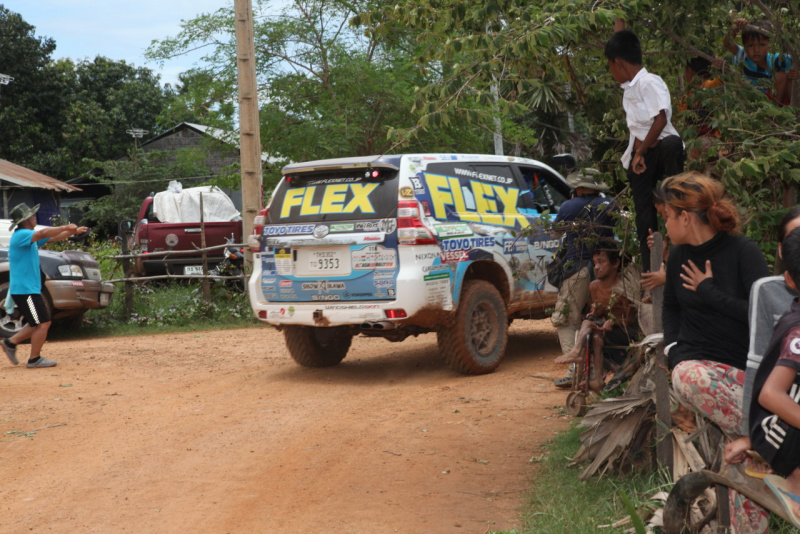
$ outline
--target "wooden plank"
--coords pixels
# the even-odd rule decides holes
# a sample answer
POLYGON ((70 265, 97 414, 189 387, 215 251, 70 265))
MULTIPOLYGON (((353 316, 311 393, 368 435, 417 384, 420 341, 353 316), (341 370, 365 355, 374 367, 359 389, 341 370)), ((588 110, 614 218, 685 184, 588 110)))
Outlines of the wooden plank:
MULTIPOLYGON (((675 438, 675 443, 685 457, 688 464, 692 471, 699 471, 707 467, 706 463, 691 441, 689 439, 689 434, 676 427, 672 431, 675 438)), ((675 474, 677 477, 677 472, 675 474)))
MULTIPOLYGON (((670 412, 670 390, 668 376, 667 359, 663 352, 663 343, 657 346, 655 350, 656 365, 655 376, 655 395, 657 422, 656 427, 657 458, 662 467, 672 476, 673 444, 669 434, 672 426, 670 412)), ((653 320, 655 332, 663 331, 662 313, 663 301, 663 286, 651 291, 651 299, 653 303, 653 320)), ((663 259, 663 239, 661 233, 656 231, 653 235, 654 244, 651 250, 651 260, 650 271, 660 270, 663 259)))

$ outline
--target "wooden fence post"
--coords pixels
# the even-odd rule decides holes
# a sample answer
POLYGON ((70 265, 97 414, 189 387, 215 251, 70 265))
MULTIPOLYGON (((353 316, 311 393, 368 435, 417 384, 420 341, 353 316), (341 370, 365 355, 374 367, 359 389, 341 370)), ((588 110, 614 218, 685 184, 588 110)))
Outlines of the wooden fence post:
MULTIPOLYGON (((672 477, 673 459, 672 435, 670 431, 671 425, 671 404, 667 360, 663 352, 664 345, 662 341, 656 348, 655 392, 656 400, 656 449, 658 462, 672 477)), ((662 286, 651 291, 650 295, 653 307, 653 324, 655 332, 663 332, 662 308, 664 287, 662 286)), ((650 271, 654 272, 660 269, 663 261, 663 238, 660 232, 653 233, 654 244, 651 250, 651 260, 650 271)))
MULTIPOLYGON (((122 265, 124 276, 127 279, 124 285, 125 291, 125 304, 124 309, 126 317, 130 318, 133 313, 133 282, 130 281, 131 275, 131 264, 129 258, 124 258, 122 261, 122 265)), ((127 256, 129 253, 129 249, 128 238, 130 231, 120 223, 119 230, 119 236, 121 240, 121 247, 123 256, 127 256)))
POLYGON ((204 214, 204 207, 203 194, 200 193, 199 201, 200 205, 200 221, 201 231, 202 267, 203 272, 202 291, 204 301, 208 303, 211 302, 210 283, 208 276, 208 262, 206 248, 206 238, 204 214))

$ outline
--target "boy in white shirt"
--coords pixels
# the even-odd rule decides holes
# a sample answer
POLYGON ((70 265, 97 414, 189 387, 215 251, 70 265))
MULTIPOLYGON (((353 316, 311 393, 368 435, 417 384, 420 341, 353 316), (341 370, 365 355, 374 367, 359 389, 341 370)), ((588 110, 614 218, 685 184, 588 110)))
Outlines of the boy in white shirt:
POLYGON ((643 271, 650 271, 650 253, 647 244, 648 230, 658 230, 657 212, 653 202, 653 192, 658 182, 664 178, 683 172, 685 155, 683 143, 677 131, 671 123, 672 111, 669 89, 661 77, 648 72, 642 65, 642 53, 639 38, 630 30, 624 29, 615 33, 605 46, 605 54, 611 74, 624 90, 623 105, 630 134, 629 146, 621 159, 631 186, 636 214, 637 235, 640 243, 643 271))

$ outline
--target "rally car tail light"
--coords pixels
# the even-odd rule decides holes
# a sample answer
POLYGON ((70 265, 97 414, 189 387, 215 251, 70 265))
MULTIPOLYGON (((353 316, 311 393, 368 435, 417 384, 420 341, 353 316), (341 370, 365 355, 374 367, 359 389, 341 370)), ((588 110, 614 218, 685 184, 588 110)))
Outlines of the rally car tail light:
POLYGON ((398 232, 398 240, 400 245, 435 245, 437 242, 430 229, 424 225, 421 216, 421 208, 419 202, 414 201, 399 201, 397 214, 398 232))
POLYGON ((261 247, 261 238, 264 226, 267 221, 268 211, 268 207, 258 212, 258 214, 254 217, 252 234, 248 238, 248 245, 251 251, 255 253, 259 252, 261 247))

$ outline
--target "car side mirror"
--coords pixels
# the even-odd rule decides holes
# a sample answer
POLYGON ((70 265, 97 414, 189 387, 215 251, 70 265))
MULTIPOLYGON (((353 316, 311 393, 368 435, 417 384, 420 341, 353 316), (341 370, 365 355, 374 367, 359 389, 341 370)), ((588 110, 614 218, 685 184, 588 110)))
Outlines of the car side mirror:
POLYGON ((578 168, 577 161, 574 155, 567 153, 564 153, 553 156, 552 160, 555 165, 561 168, 564 175, 569 174, 578 168))
POLYGON ((134 228, 134 224, 133 221, 129 220, 124 220, 119 223, 119 227, 120 233, 128 233, 132 232, 134 228))

